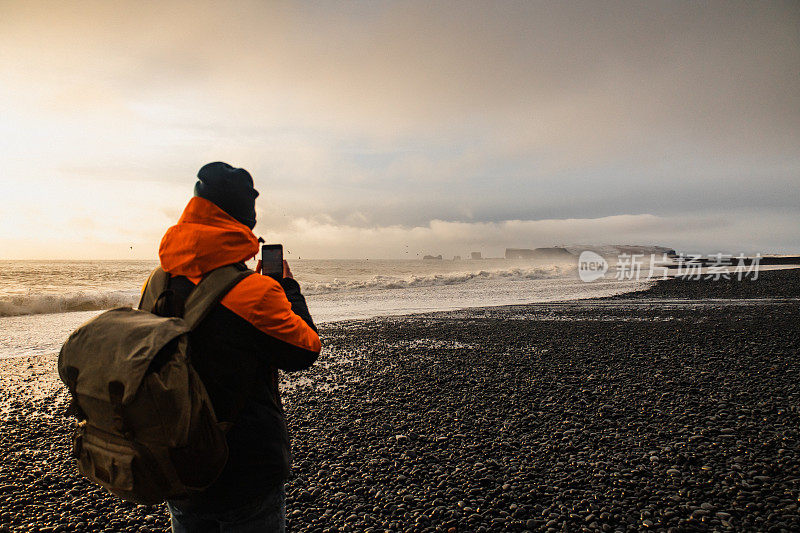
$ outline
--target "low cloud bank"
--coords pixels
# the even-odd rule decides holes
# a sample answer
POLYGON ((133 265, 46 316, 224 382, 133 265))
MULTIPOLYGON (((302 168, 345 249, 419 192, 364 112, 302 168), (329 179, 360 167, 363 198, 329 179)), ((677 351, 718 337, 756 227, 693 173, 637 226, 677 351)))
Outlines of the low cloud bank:
POLYGON ((486 256, 502 256, 506 247, 535 247, 582 243, 593 244, 657 244, 688 251, 763 253, 800 250, 800 241, 795 230, 796 218, 792 215, 742 215, 734 218, 720 215, 666 217, 644 214, 640 215, 621 215, 588 219, 516 220, 496 222, 452 222, 432 219, 428 225, 412 227, 394 226, 361 227, 326 223, 305 219, 295 219, 288 228, 279 232, 261 230, 267 239, 286 243, 291 256, 312 258, 418 258, 425 254, 459 255, 464 256, 471 251, 480 251, 486 256))
MULTIPOLYGON (((792 209, 720 211, 661 214, 623 214, 599 217, 487 220, 434 219, 415 224, 390 224, 372 223, 357 211, 342 220, 322 214, 315 217, 296 216, 287 207, 286 212, 262 208, 258 210, 259 223, 254 232, 271 242, 284 242, 288 258, 420 258, 426 254, 450 257, 480 250, 486 256, 502 256, 506 247, 520 248, 583 244, 627 244, 660 245, 686 251, 709 253, 799 252, 800 236, 797 231, 798 212, 792 209)), ((185 186, 123 181, 107 181, 99 188, 93 180, 59 180, 45 187, 7 188, 8 202, 0 217, 0 259, 155 259, 160 239, 166 229, 176 222, 189 196, 185 186)))

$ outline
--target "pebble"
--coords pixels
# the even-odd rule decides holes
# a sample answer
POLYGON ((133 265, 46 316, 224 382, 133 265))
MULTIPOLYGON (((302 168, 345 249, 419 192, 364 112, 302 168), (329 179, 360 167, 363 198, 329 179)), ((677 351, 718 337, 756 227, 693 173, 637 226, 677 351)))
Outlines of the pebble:
MULTIPOLYGON (((288 387, 284 395, 294 458, 293 474, 286 484, 289 530, 321 533, 383 531, 485 532, 685 530, 800 531, 796 489, 791 472, 800 472, 800 361, 800 305, 796 301, 702 305, 641 303, 647 297, 690 299, 711 290, 757 296, 759 284, 734 288, 666 282, 645 293, 592 303, 494 308, 319 325, 325 348, 319 364, 298 375, 317 385, 288 387)), ((164 505, 142 507, 122 502, 79 477, 69 454, 70 420, 61 412, 67 400, 54 373, 55 358, 35 357, 0 361, 0 449, 7 453, 0 462, 0 531, 166 531, 170 520, 164 505), (25 395, 33 383, 44 392, 40 400, 25 395)), ((798 299, 799 275, 764 276, 769 291, 798 299)))

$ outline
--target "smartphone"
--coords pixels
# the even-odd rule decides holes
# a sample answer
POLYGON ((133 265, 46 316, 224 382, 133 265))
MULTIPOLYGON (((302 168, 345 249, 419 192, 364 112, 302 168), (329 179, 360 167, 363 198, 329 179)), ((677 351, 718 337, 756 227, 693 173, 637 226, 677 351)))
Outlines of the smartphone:
POLYGON ((283 277, 283 250, 281 244, 265 244, 261 246, 262 256, 262 274, 272 277, 278 281, 280 281, 283 277))

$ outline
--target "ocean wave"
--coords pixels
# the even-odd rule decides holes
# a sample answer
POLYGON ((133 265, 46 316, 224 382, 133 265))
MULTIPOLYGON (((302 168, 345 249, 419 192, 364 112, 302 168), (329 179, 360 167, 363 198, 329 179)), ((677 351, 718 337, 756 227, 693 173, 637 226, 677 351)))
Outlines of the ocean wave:
POLYGON ((139 291, 87 291, 60 295, 56 294, 29 294, 0 298, 0 317, 27 315, 61 313, 67 312, 101 310, 124 306, 135 306, 139 301, 139 291))
MULTIPOLYGON (((559 278, 575 272, 575 266, 550 265, 537 267, 445 273, 405 277, 377 275, 367 279, 345 280, 336 279, 328 282, 303 282, 303 292, 308 295, 369 290, 394 290, 454 285, 483 280, 521 280, 559 278)), ((86 291, 60 294, 29 294, 0 297, 0 317, 61 313, 80 311, 104 310, 124 306, 136 306, 141 294, 136 290, 115 290, 113 291, 86 291)))
POLYGON ((344 291, 363 290, 404 289, 422 287, 429 287, 453 285, 466 283, 477 280, 507 279, 514 280, 561 278, 576 271, 576 267, 571 265, 551 265, 546 266, 527 268, 517 268, 498 270, 483 270, 475 272, 459 272, 435 274, 423 276, 411 276, 407 278, 381 275, 365 280, 342 280, 336 279, 331 282, 303 283, 304 292, 310 295, 344 291))

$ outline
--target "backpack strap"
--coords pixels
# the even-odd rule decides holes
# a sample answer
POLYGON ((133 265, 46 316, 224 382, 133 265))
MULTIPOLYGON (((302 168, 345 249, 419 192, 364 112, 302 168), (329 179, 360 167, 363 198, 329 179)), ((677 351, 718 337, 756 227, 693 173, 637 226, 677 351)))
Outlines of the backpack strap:
POLYGON ((240 281, 255 273, 250 270, 241 270, 234 265, 227 265, 216 269, 207 274, 190 294, 185 303, 184 320, 192 330, 202 321, 216 304, 240 281))
POLYGON ((160 266, 153 271, 145 284, 139 304, 137 308, 151 313, 159 297, 167 290, 170 277, 160 266))

